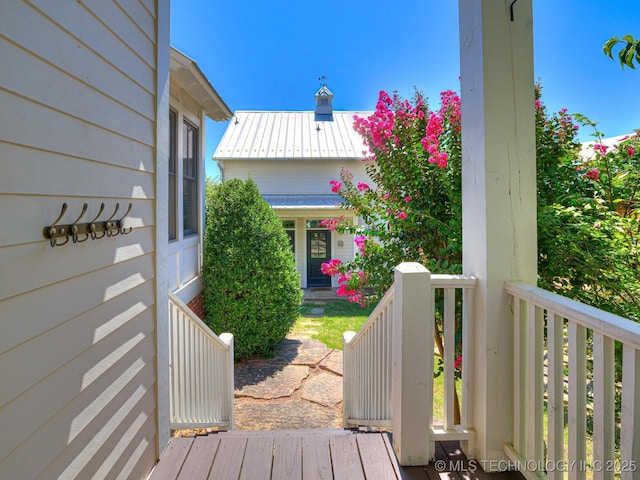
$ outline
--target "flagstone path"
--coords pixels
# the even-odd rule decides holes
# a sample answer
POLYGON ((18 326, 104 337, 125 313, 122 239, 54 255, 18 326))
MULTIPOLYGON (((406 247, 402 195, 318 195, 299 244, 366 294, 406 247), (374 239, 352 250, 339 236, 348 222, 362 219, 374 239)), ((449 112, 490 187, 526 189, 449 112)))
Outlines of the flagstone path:
POLYGON ((328 348, 322 342, 300 335, 287 337, 281 345, 276 356, 271 359, 252 359, 235 364, 235 429, 244 430, 307 429, 342 428, 342 351, 328 348))

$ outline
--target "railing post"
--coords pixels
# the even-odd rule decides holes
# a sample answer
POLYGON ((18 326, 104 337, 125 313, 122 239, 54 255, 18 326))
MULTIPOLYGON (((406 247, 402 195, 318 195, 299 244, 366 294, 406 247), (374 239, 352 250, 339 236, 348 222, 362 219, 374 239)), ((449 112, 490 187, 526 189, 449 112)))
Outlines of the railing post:
POLYGON ((235 390, 234 381, 234 336, 230 333, 222 333, 219 338, 223 342, 229 347, 227 354, 226 384, 227 390, 227 406, 226 410, 229 415, 229 429, 234 430, 234 388, 235 390))
POLYGON ((395 291, 393 320, 392 361, 392 412, 393 446, 400 464, 404 466, 427 464, 434 456, 434 446, 430 439, 432 424, 433 400, 434 318, 433 295, 431 291, 431 273, 419 263, 403 263, 395 268, 395 291))
POLYGON ((352 391, 353 387, 352 368, 353 363, 352 356, 352 350, 349 344, 356 334, 357 333, 349 331, 343 333, 343 424, 344 428, 349 428, 349 419, 351 418, 352 404, 352 391))

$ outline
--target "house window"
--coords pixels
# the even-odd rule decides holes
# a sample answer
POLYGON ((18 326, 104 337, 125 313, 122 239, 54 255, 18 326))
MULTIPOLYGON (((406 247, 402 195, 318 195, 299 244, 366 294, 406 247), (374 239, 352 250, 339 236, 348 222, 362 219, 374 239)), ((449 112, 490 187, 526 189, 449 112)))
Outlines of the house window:
POLYGON ((283 220, 282 223, 284 229, 289 237, 290 245, 292 250, 295 252, 295 220, 283 220))
POLYGON ((168 187, 168 224, 169 228, 168 237, 170 241, 177 239, 177 203, 176 205, 177 191, 176 162, 176 145, 177 133, 176 128, 177 116, 175 112, 170 109, 169 114, 170 133, 169 131, 169 163, 168 168, 169 172, 168 187))
POLYGON ((322 220, 307 220, 306 223, 306 227, 309 228, 326 228, 321 225, 322 220))
POLYGON ((198 175, 198 129, 184 120, 183 125, 183 232, 185 236, 197 233, 198 229, 198 183, 197 179, 198 175))

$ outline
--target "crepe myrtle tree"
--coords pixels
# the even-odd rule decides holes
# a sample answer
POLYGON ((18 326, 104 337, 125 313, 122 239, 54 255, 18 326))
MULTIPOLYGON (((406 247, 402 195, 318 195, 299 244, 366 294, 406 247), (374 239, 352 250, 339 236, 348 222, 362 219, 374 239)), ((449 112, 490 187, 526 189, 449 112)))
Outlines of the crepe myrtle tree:
MULTIPOLYGON (((441 92, 439 109, 430 110, 422 93, 416 91, 411 102, 381 90, 374 113, 365 118, 355 117, 354 128, 361 134, 368 149, 364 162, 372 183, 355 182, 351 173, 343 168, 339 179, 330 180, 332 191, 341 195, 341 208, 354 211, 363 221, 361 226, 342 217, 324 219, 323 224, 330 229, 354 234, 357 250, 354 260, 347 262, 334 259, 323 265, 323 272, 338 277, 338 293, 362 304, 380 298, 393 282, 393 268, 402 261, 418 261, 434 273, 461 273, 462 253, 462 228, 460 99, 454 91, 441 92)), ((542 88, 536 84, 533 108, 535 115, 536 138, 539 280, 541 286, 629 317, 629 308, 637 310, 636 279, 640 277, 637 264, 638 227, 639 165, 640 146, 637 133, 625 138, 607 150, 594 122, 579 114, 570 115, 566 109, 550 113, 541 98, 542 88), (596 139, 591 157, 580 155, 579 124, 595 128, 596 139), (617 265, 628 265, 630 270, 618 282, 611 280, 620 274, 617 265), (612 263, 617 255, 624 256, 628 261, 612 263), (590 241, 600 248, 589 248, 590 241)))
MULTIPOLYGON (((323 273, 338 277, 338 294, 348 297, 350 301, 362 304, 379 299, 392 284, 394 267, 404 261, 418 261, 434 273, 461 273, 462 255, 462 227, 460 98, 454 91, 441 92, 439 108, 431 111, 423 94, 416 91, 411 101, 381 91, 374 112, 366 118, 355 117, 354 128, 362 136, 368 149, 364 160, 371 184, 356 182, 348 170, 342 169, 339 179, 331 180, 331 190, 341 196, 341 207, 355 212, 362 220, 362 226, 342 217, 324 219, 323 224, 329 229, 353 234, 357 251, 354 259, 346 263, 334 258, 322 266, 323 273)), ((532 110, 535 115, 538 206, 539 283, 541 287, 638 319, 638 246, 640 242, 638 228, 638 136, 626 138, 620 146, 607 152, 596 144, 594 158, 584 158, 579 155, 578 123, 592 124, 586 117, 569 114, 566 109, 550 114, 541 100, 541 88, 537 85, 532 110), (626 257, 621 277, 614 259, 626 257)), ((436 324, 436 342, 442 356, 442 327, 436 324)), ((460 367, 460 355, 456 352, 456 364, 460 367)), ((458 328, 456 346, 461 338, 458 328)))

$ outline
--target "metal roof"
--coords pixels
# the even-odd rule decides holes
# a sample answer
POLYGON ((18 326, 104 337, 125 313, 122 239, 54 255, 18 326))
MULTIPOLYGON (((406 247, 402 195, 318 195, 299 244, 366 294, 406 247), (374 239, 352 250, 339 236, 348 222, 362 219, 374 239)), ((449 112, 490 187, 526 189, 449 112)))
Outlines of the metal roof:
POLYGON ((373 112, 333 111, 333 121, 316 121, 315 111, 237 111, 231 120, 213 156, 216 161, 247 159, 254 160, 271 159, 284 160, 317 159, 356 160, 363 159, 366 148, 361 137, 353 130, 354 116, 367 117, 373 112))

